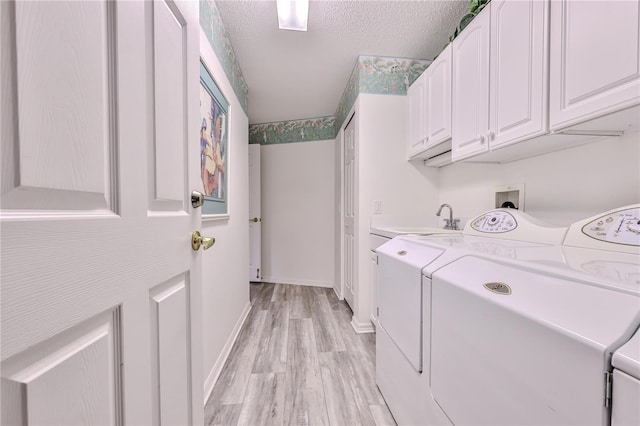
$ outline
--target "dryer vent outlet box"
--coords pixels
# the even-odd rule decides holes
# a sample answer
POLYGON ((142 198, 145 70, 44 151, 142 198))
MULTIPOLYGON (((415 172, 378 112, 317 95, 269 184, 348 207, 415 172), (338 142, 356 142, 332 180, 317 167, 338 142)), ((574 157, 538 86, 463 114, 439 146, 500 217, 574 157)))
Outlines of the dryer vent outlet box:
POLYGON ((495 188, 495 208, 508 207, 517 209, 521 211, 525 211, 524 196, 524 184, 515 184, 511 185, 503 186, 495 188))

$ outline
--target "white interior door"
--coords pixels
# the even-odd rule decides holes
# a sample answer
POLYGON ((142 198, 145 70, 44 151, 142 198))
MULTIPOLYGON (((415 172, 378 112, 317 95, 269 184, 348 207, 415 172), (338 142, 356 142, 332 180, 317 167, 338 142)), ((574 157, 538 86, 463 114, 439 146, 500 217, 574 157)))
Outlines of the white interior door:
POLYGON ((348 304, 354 309, 354 290, 356 258, 355 220, 356 212, 356 178, 355 143, 355 114, 344 129, 344 159, 345 163, 344 168, 344 192, 345 196, 344 209, 345 239, 344 265, 345 269, 343 295, 348 304))
POLYGON ((2 424, 197 424, 203 422, 201 349, 201 255, 190 248, 191 233, 200 227, 200 212, 191 207, 189 194, 199 181, 198 90, 199 74, 198 3, 85 1, 81 2, 0 2, 2 119, 1 254, 1 332, 2 424))
POLYGON ((262 281, 261 256, 261 186, 260 148, 260 144, 251 144, 249 147, 249 219, 250 256, 249 275, 251 281, 262 281))

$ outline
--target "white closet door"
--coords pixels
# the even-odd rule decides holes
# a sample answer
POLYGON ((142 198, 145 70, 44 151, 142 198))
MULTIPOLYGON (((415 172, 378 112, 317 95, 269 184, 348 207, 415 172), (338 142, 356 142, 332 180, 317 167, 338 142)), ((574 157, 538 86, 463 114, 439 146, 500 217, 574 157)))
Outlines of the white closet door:
POLYGON ((355 225, 357 198, 357 192, 356 143, 356 119, 354 114, 351 120, 344 129, 344 157, 345 161, 344 172, 344 191, 345 195, 344 210, 345 236, 345 257, 344 259, 345 271, 343 291, 343 296, 352 309, 355 309, 354 305, 355 281, 357 262, 357 248, 355 232, 355 225))

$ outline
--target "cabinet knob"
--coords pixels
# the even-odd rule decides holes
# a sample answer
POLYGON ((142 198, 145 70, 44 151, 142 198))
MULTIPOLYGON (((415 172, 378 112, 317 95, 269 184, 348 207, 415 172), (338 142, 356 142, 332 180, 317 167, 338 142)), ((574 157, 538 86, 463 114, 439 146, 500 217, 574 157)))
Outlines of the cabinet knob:
POLYGON ((495 133, 492 131, 490 131, 489 134, 489 140, 492 141, 495 139, 495 133))
POLYGON ((480 139, 480 144, 484 145, 485 143, 485 136, 481 136, 480 139))

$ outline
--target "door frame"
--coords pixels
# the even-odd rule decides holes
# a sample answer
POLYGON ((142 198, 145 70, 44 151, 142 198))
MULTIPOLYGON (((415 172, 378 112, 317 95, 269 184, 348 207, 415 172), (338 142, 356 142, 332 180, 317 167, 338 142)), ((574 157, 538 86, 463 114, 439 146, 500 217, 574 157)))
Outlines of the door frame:
POLYGON ((261 263, 261 223, 262 219, 261 214, 261 144, 249 144, 248 151, 249 162, 248 166, 249 170, 249 224, 249 270, 250 274, 249 277, 251 282, 261 282, 263 279, 263 269, 261 263), (257 255, 258 259, 256 277, 252 268, 255 266, 253 254, 257 244, 257 255), (252 237, 255 232, 259 237, 257 243, 252 237), (258 207, 256 208, 253 201, 256 194, 258 207), (256 179, 258 185, 256 189, 252 184, 256 179), (251 222, 252 218, 257 218, 259 222, 255 223, 251 222), (257 157, 257 169, 255 164, 251 165, 256 159, 252 157, 257 157), (254 179, 250 179, 253 175, 254 179))

